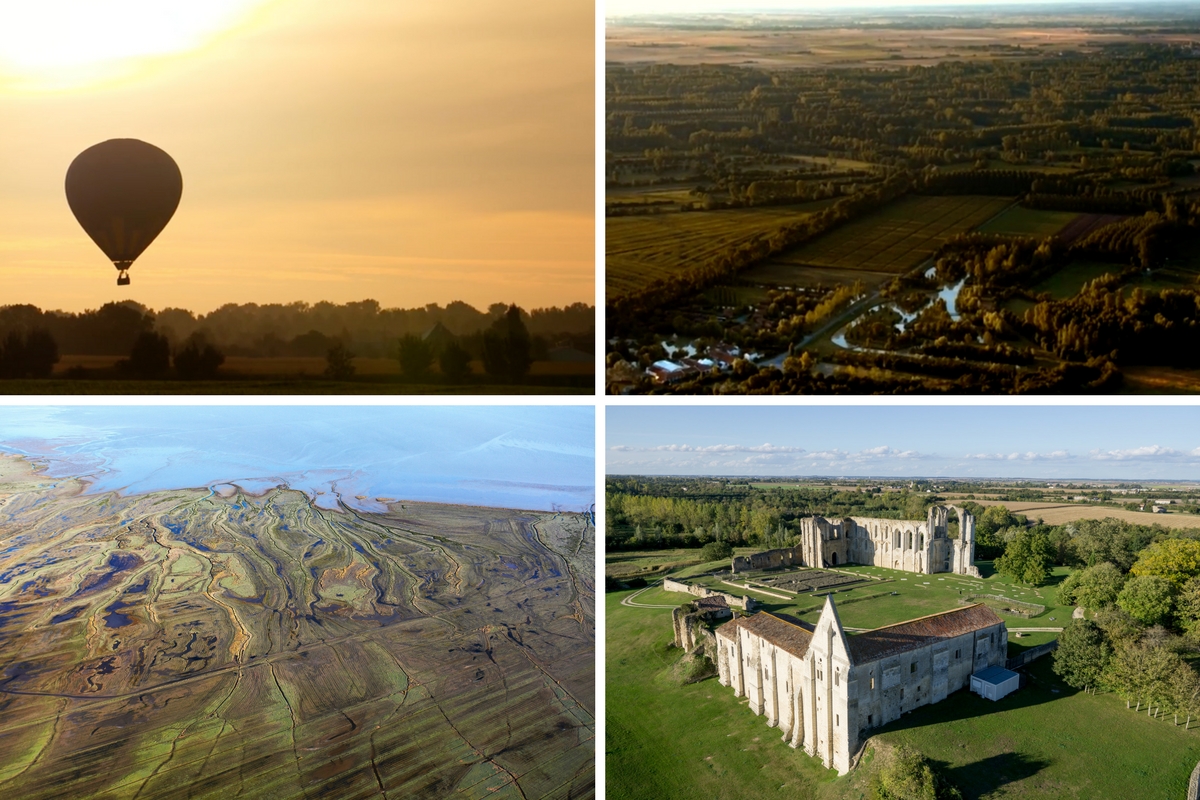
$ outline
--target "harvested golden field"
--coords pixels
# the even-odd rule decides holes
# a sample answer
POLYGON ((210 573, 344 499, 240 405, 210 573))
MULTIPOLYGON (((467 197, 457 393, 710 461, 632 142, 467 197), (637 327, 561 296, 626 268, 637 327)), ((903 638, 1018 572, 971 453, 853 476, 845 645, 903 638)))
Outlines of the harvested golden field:
POLYGON ((238 489, 85 494, 79 480, 44 478, 21 459, 0 457, 0 675, 0 781, 6 798, 450 797, 553 798, 594 796, 594 530, 588 516, 391 501, 381 512, 320 508, 305 493, 280 486, 255 496, 238 489))
POLYGON ((606 218, 606 287, 609 300, 643 288, 654 280, 683 272, 723 252, 762 235, 769 235, 806 217, 806 211, 823 207, 824 202, 797 206, 655 214, 606 218))
POLYGON ((1031 518, 1040 518, 1048 524, 1057 525, 1080 519, 1100 519, 1111 517, 1125 521, 1142 525, 1157 524, 1175 528, 1200 528, 1200 516, 1180 514, 1157 514, 1103 506, 1094 506, 1082 504, 1059 504, 1039 502, 1025 502, 980 500, 981 505, 1002 505, 1015 513, 1023 514, 1031 518))

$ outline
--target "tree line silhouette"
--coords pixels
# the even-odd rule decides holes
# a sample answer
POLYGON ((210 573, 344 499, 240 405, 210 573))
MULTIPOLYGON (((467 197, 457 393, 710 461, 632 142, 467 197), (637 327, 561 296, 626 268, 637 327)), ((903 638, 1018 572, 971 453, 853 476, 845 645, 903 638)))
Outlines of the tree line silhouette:
MULTIPOLYGON (((29 305, 0 306, 0 378, 47 378, 63 354, 125 356, 115 367, 118 376, 130 378, 213 379, 228 355, 325 357, 328 377, 344 380, 354 376, 354 356, 397 357, 406 380, 428 379, 434 361, 447 381, 460 382, 468 378, 470 361, 479 359, 491 379, 518 383, 535 359, 546 358, 552 346, 563 345, 585 353, 593 350, 594 308, 582 304, 526 312, 515 305, 495 304, 485 314, 461 303, 407 310, 381 308, 373 300, 360 303, 225 306, 207 315, 197 315, 175 308, 156 313, 134 302, 114 303, 79 313, 48 312, 29 305)), ((85 377, 87 370, 73 367, 73 377, 85 377)))

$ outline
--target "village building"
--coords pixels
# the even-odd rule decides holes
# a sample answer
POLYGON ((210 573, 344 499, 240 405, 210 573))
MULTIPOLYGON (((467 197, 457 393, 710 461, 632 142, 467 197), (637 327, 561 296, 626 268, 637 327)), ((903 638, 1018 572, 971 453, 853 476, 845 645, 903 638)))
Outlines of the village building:
POLYGON ((995 666, 1004 667, 1007 651, 1006 624, 987 606, 977 604, 847 636, 841 624, 833 599, 830 595, 815 626, 784 615, 764 612, 738 617, 716 629, 716 658, 719 683, 732 687, 736 697, 747 697, 753 713, 766 716, 768 725, 779 728, 790 745, 821 759, 825 766, 846 774, 867 730, 886 724, 917 707, 940 701, 950 693, 970 686, 971 677, 995 666))

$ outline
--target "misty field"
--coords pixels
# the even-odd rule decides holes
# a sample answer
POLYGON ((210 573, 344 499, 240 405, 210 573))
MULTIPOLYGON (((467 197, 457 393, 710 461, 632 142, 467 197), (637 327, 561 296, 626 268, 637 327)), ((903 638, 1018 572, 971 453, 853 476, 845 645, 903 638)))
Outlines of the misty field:
POLYGON ((322 509, 301 492, 279 487, 259 496, 191 489, 138 495, 83 494, 78 481, 45 479, 16 458, 0 459, 0 498, 8 520, 0 554, 0 697, 0 783, 9 797, 368 797, 591 797, 594 766, 594 530, 585 516, 397 502, 382 512, 322 509))

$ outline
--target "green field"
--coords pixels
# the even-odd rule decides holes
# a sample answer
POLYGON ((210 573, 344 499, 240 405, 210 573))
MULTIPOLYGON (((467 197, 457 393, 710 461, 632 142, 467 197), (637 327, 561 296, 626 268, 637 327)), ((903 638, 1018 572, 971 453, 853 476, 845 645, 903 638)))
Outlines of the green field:
POLYGON ((770 235, 784 226, 802 220, 806 214, 829 204, 822 201, 800 205, 763 208, 656 214, 607 218, 605 228, 607 297, 611 299, 642 288, 654 280, 683 272, 722 252, 763 234, 770 235))
POLYGON ((1075 296, 1085 284, 1108 273, 1119 273, 1122 269, 1117 265, 1083 261, 1076 261, 1069 264, 1031 288, 1033 294, 1049 293, 1054 299, 1065 299, 1075 296))
POLYGON ((820 283, 848 283, 860 279, 869 284, 877 284, 890 277, 916 268, 950 237, 969 230, 991 218, 1011 203, 1010 199, 978 196, 909 196, 751 269, 745 275, 748 279, 770 284, 811 286, 820 283))
POLYGON ((1080 215, 1075 212, 1054 211, 1030 209, 1019 206, 1013 206, 977 228, 980 233, 1043 238, 1057 233, 1080 215))
MULTIPOLYGON (((859 769, 842 778, 781 740, 781 734, 713 678, 682 687, 669 677, 681 651, 669 646, 672 636, 669 609, 623 606, 633 591, 606 595, 607 796, 611 798, 720 798, 724 800, 774 798, 869 798, 870 753, 859 769)), ((1125 709, 1125 703, 1115 696, 1079 694, 1056 680, 1045 657, 1030 667, 1030 684, 996 704, 961 690, 940 703, 913 711, 875 734, 874 740, 887 744, 908 743, 923 752, 963 791, 964 798, 1176 798, 1184 796, 1188 776, 1200 755, 1200 732, 1125 709)), ((862 623, 905 616, 923 601, 908 599, 903 613, 891 613, 880 601, 838 607, 845 624, 852 615, 862 623)), ((687 596, 654 589, 638 594, 635 602, 671 606, 671 600, 687 601, 687 596)), ((1021 640, 1020 648, 1044 641, 1049 637, 1035 634, 1021 640)))

